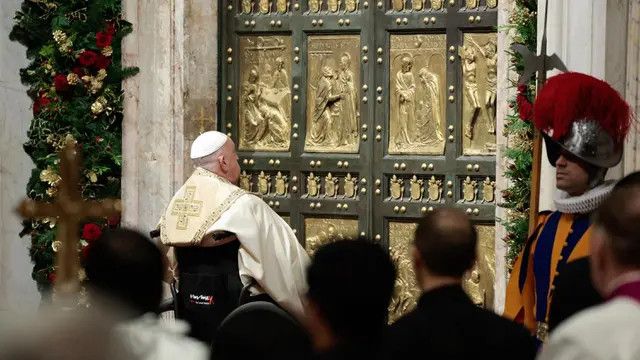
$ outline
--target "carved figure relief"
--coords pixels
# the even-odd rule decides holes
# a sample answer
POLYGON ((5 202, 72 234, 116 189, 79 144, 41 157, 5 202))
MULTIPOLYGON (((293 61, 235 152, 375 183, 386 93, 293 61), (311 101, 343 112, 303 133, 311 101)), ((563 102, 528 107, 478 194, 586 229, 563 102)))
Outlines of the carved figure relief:
POLYGON ((356 239, 358 232, 358 221, 353 219, 334 219, 312 218, 306 218, 304 222, 305 230, 305 249, 310 256, 313 256, 316 250, 322 246, 331 242, 348 239, 356 239))
POLYGON ((486 178, 483 182, 483 192, 482 197, 483 195, 483 202, 489 203, 494 202, 495 198, 495 181, 491 181, 490 177, 486 177, 486 178))
POLYGON ((328 0, 327 5, 328 3, 328 10, 331 12, 338 12, 339 8, 339 0, 328 0))
POLYGON ((360 80, 359 62, 352 59, 359 59, 359 51, 360 41, 359 36, 347 35, 309 36, 308 51, 309 57, 308 61, 307 134, 305 141, 305 151, 312 152, 327 152, 354 153, 358 152, 359 140, 358 136, 360 116, 358 104, 358 91, 360 80))
MULTIPOLYGON (((411 241, 414 235, 417 225, 412 223, 389 222, 389 246, 390 255, 397 268, 397 275, 393 294, 389 308, 389 322, 392 323, 414 308, 421 293, 415 281, 415 274, 410 254, 411 241)), ((472 270, 465 277, 463 287, 473 302, 486 308, 492 308, 494 297, 493 285, 495 277, 495 227, 487 225, 475 225, 478 234, 477 261, 472 270)))
POLYGON ((469 9, 473 9, 477 7, 478 5, 478 0, 466 0, 466 8, 469 9))
POLYGON ((404 9, 405 4, 405 0, 392 0, 392 6, 394 11, 403 11, 404 9))
POLYGON ((498 4, 498 0, 486 0, 486 4, 488 8, 496 8, 498 4))
POLYGON ((358 2, 357 0, 345 0, 345 8, 347 12, 353 12, 357 10, 358 2))
POLYGON ((267 195, 271 192, 271 176, 264 173, 264 171, 261 171, 258 176, 258 189, 260 194, 267 195))
POLYGON ((395 199, 397 200, 402 198, 403 197, 404 189, 403 184, 404 186, 404 180, 399 178, 395 175, 394 174, 390 180, 390 190, 391 198, 395 199))
POLYGON ((245 190, 245 191, 252 192, 252 183, 251 181, 252 177, 251 175, 246 173, 247 172, 243 170, 240 176, 240 182, 239 180, 240 188, 241 188, 245 190))
POLYGON ((264 14, 268 14, 270 11, 271 6, 271 2, 268 0, 259 0, 259 9, 260 13, 264 14))
POLYGON ((416 124, 417 132, 417 141, 422 144, 429 143, 435 143, 444 141, 442 130, 443 126, 441 96, 440 92, 441 84, 440 79, 437 74, 433 73, 426 67, 419 70, 419 83, 422 88, 422 93, 424 97, 418 103, 416 124))
POLYGON ((477 194, 477 181, 473 180, 468 176, 467 176, 462 185, 463 185, 463 201, 466 202, 475 202, 477 194))
POLYGON ((443 1, 445 0, 431 0, 431 10, 437 11, 435 10, 441 10, 443 6, 443 1))
POLYGON ((410 135, 409 127, 415 123, 415 98, 416 86, 413 73, 412 74, 413 60, 412 56, 406 56, 401 59, 401 67, 395 76, 395 90, 396 100, 398 108, 398 119, 397 117, 398 128, 393 140, 397 147, 407 144, 411 144, 413 142, 410 135))
POLYGON ((392 298, 389 308, 389 322, 392 323, 414 308, 421 293, 415 279, 415 274, 410 254, 411 242, 413 238, 417 225, 412 223, 389 222, 389 249, 390 255, 397 268, 397 275, 392 298))
POLYGON ((422 179, 418 179, 416 175, 413 175, 410 181, 410 196, 411 200, 418 201, 422 200, 423 192, 423 186, 424 182, 422 179))
POLYGON ((249 36, 240 38, 240 67, 247 70, 240 73, 241 82, 239 101, 239 149, 254 151, 288 151, 290 144, 290 127, 291 109, 289 83, 289 74, 291 66, 291 38, 287 36, 249 36), (275 64, 275 72, 268 63, 275 64))
POLYGON ((463 154, 468 155, 489 155, 495 153, 496 143, 496 97, 497 75, 497 42, 495 33, 464 34, 464 45, 459 48, 463 75, 464 97, 462 114, 464 131, 463 146, 463 154))
POLYGON ((339 179, 332 176, 333 175, 329 172, 327 176, 325 178, 324 188, 324 192, 326 197, 334 197, 338 194, 336 190, 339 179))
POLYGON ((246 14, 250 14, 252 11, 254 2, 250 0, 242 0, 241 5, 242 3, 242 13, 246 14))
POLYGON ((442 192, 442 181, 435 178, 435 176, 431 176, 428 183, 428 189, 429 201, 433 201, 435 202, 440 201, 442 192))
POLYGON ((444 99, 443 82, 446 72, 445 56, 446 50, 445 35, 441 34, 423 35, 391 35, 390 104, 389 154, 444 154, 444 99))
POLYGON ((487 309, 493 308, 494 296, 495 262, 495 230, 494 226, 486 225, 476 225, 475 227, 478 234, 477 251, 477 260, 472 269, 465 277, 463 283, 463 287, 474 303, 487 309))
POLYGON ((275 178, 275 187, 276 195, 283 196, 287 195, 288 189, 288 178, 287 176, 283 176, 279 170, 275 178))
POLYGON ((356 177, 352 177, 350 173, 347 173, 347 174, 344 180, 344 196, 347 198, 354 198, 356 195, 358 187, 357 188, 357 183, 358 179, 356 177))
POLYGON ((321 4, 320 0, 308 0, 309 10, 311 12, 319 12, 321 4))
POLYGON ((283 14, 287 12, 288 6, 288 1, 286 0, 276 0, 276 6, 277 12, 283 14))
POLYGON ((318 178, 315 176, 313 172, 311 172, 307 178, 307 195, 311 197, 315 197, 318 196, 319 190, 318 178))
POLYGON ((425 0, 412 0, 412 9, 415 11, 419 11, 423 9, 423 1, 425 0))

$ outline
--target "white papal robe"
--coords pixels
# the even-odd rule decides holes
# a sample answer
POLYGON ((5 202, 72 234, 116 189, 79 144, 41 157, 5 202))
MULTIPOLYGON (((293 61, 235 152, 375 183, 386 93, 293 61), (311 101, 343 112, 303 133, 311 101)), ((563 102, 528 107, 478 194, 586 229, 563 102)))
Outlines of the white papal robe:
POLYGON ((640 303, 628 297, 618 297, 598 306, 583 311, 575 315, 559 326, 551 335, 548 343, 544 345, 538 360, 635 360, 640 359, 640 303))
POLYGON ((309 258, 305 250, 299 243, 290 226, 262 200, 256 196, 249 194, 245 194, 237 199, 220 217, 209 229, 207 233, 212 233, 216 231, 228 231, 234 233, 240 242, 239 259, 239 271, 243 285, 249 284, 252 278, 259 284, 251 289, 252 294, 266 292, 280 305, 298 315, 303 314, 303 308, 302 299, 306 292, 306 280, 305 271, 309 264, 309 258))
MULTIPOLYGON (((304 316, 302 300, 307 290, 305 273, 310 261, 305 249, 300 245, 291 227, 274 211, 258 197, 243 190, 220 177, 202 168, 198 168, 174 196, 160 223, 162 244, 173 246, 213 246, 225 243, 224 241, 213 241, 211 234, 224 231, 234 233, 240 243, 238 258, 239 274, 244 285, 250 284, 252 278, 258 283, 251 288, 252 294, 266 293, 280 305, 296 316, 304 316)), ((169 253, 170 262, 175 266, 175 262, 169 253)))

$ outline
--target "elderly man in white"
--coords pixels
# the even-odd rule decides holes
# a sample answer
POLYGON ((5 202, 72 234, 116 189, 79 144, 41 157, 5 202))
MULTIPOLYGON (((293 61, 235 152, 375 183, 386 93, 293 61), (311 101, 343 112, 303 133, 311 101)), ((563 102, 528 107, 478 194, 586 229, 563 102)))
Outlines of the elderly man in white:
MULTIPOLYGON (((222 299, 237 293, 238 287, 249 287, 252 295, 265 295, 296 317, 301 318, 303 314, 302 298, 306 292, 306 282, 305 273, 309 258, 303 247, 299 244, 293 231, 285 221, 258 197, 245 191, 237 186, 240 170, 234 143, 227 135, 216 131, 208 131, 197 137, 191 147, 191 157, 197 167, 190 177, 174 196, 160 222, 160 235, 162 243, 171 247, 177 254, 179 277, 182 281, 187 261, 181 260, 181 254, 190 253, 182 258, 201 263, 187 269, 196 277, 188 287, 181 286, 181 298, 187 309, 191 308, 203 316, 209 316, 217 303, 225 302, 223 314, 211 315, 217 318, 206 327, 218 323, 234 307, 227 305, 237 299, 222 299), (217 281, 213 275, 226 271, 228 275, 230 270, 236 273, 217 281), (243 285, 233 286, 233 276, 238 276, 243 285)), ((191 323, 198 323, 200 315, 195 315, 191 323)), ((215 329, 202 329, 213 333, 215 329)))
POLYGON ((596 359, 623 360, 640 359, 640 226, 640 171, 627 176, 618 183, 609 198, 601 205, 596 214, 594 231, 591 240, 591 275, 594 286, 607 300, 604 304, 583 311, 570 318, 552 333, 539 358, 544 360, 559 359, 565 360, 580 359, 596 359))

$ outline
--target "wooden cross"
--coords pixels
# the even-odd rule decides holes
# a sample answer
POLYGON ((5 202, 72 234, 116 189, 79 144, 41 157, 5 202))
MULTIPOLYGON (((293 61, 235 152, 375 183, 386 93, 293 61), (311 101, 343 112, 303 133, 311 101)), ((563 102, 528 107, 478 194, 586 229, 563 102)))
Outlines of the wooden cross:
MULTIPOLYGON (((547 39, 546 32, 548 8, 548 0, 546 0, 545 7, 544 27, 542 37, 540 54, 537 55, 533 53, 525 46, 521 44, 515 44, 510 48, 515 52, 519 53, 523 57, 524 65, 524 69, 519 79, 518 84, 526 84, 533 75, 537 73, 537 91, 539 92, 546 82, 547 71, 557 69, 564 72, 568 71, 566 67, 559 57, 555 54, 547 55, 547 39)), ((542 137, 539 130, 534 129, 534 136, 532 150, 532 167, 529 215, 529 236, 534 231, 539 209, 539 195, 542 149, 542 137)))
POLYGON ((73 143, 68 141, 65 147, 59 154, 60 162, 60 180, 58 194, 52 203, 37 202, 30 199, 23 200, 17 210, 23 218, 33 218, 52 217, 57 218, 57 230, 56 239, 62 243, 56 257, 56 278, 55 287, 57 292, 62 295, 68 295, 77 292, 79 288, 78 272, 79 268, 79 256, 78 252, 79 234, 79 226, 85 219, 117 215, 121 210, 120 200, 106 199, 99 201, 83 201, 81 192, 79 188, 80 178, 80 160, 73 143))

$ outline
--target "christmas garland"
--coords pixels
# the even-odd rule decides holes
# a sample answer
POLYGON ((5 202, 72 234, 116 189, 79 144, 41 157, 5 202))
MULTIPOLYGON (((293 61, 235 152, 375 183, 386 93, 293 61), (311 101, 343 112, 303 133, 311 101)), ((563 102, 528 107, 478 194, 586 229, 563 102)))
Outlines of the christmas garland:
MULTIPOLYGON (((119 198, 121 172, 122 80, 137 73, 135 68, 122 69, 120 48, 122 37, 131 32, 131 24, 121 20, 121 0, 25 0, 15 15, 15 24, 9 36, 12 41, 18 41, 26 47, 29 65, 20 71, 21 80, 28 88, 28 94, 33 100, 33 116, 24 149, 35 165, 27 186, 27 197, 39 201, 50 201, 55 198, 60 180, 58 151, 68 143, 74 143, 83 155, 81 188, 84 199, 119 198)), ((56 218, 25 221, 21 236, 29 234, 31 238, 30 255, 34 265, 32 276, 41 291, 47 291, 55 280, 54 254, 61 244, 55 240, 56 218)), ((84 253, 91 242, 97 238, 105 227, 117 226, 119 219, 98 219, 83 225, 79 249, 84 253)))
MULTIPOLYGON (((505 240, 508 246, 507 261, 510 268, 526 241, 528 233, 530 193, 531 195, 532 143, 534 128, 532 122, 532 97, 535 92, 535 79, 531 79, 528 84, 517 86, 517 94, 512 98, 508 100, 510 110, 505 120, 504 133, 508 140, 505 152, 507 164, 505 175, 508 179, 509 187, 502 192, 503 202, 500 206, 507 209, 507 215, 501 222, 505 228, 506 232, 505 240)), ((505 31, 511 32, 514 43, 525 44, 532 52, 536 53, 537 19, 537 0, 517 0, 514 8, 509 18, 509 24, 505 26, 505 31)), ((518 53, 510 52, 510 70, 520 75, 524 69, 523 59, 518 53)))

